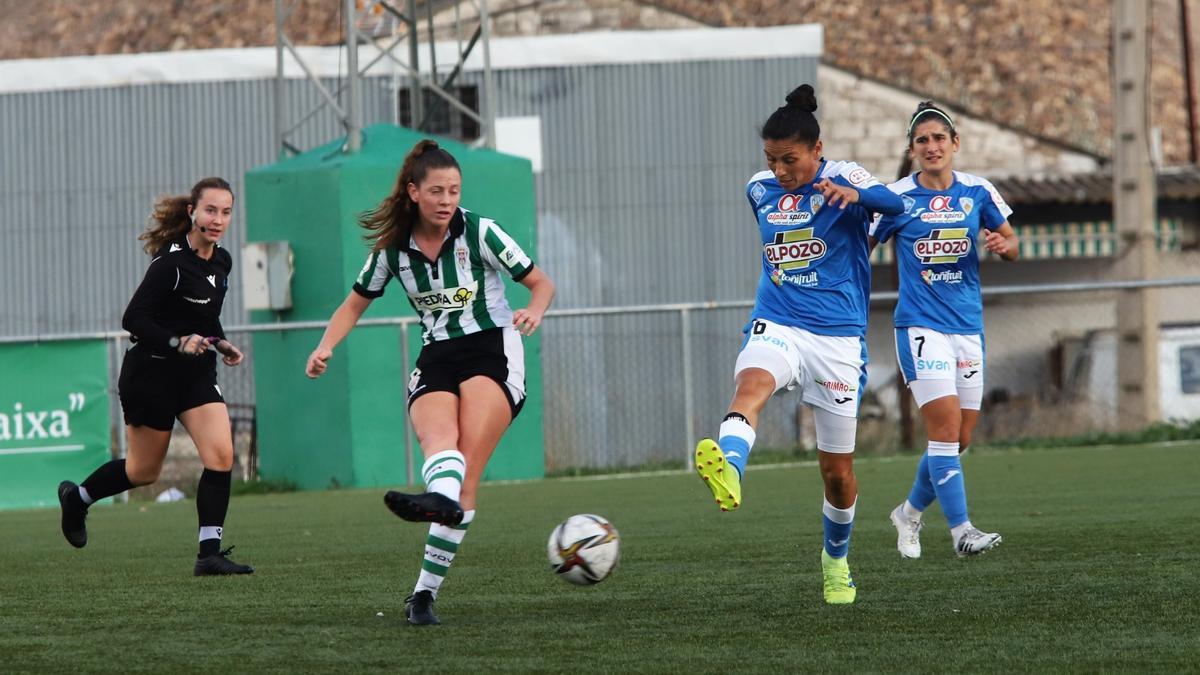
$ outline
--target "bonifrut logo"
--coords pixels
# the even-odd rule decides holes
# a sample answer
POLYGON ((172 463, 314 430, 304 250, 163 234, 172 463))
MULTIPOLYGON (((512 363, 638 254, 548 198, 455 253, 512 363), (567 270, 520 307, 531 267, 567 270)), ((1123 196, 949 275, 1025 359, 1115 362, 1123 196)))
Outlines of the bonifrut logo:
POLYGON ((963 278, 963 273, 961 270, 934 272, 928 269, 921 271, 921 276, 926 285, 932 286, 935 282, 956 283, 961 283, 963 278))
POLYGON ((814 236, 814 228, 795 229, 776 233, 773 242, 764 246, 764 253, 769 263, 784 271, 807 268, 811 263, 823 257, 827 251, 826 243, 821 239, 814 236))
POLYGON ((913 246, 913 251, 922 264, 952 263, 956 262, 972 250, 972 242, 967 236, 968 228, 944 228, 932 230, 928 237, 917 240, 913 246))

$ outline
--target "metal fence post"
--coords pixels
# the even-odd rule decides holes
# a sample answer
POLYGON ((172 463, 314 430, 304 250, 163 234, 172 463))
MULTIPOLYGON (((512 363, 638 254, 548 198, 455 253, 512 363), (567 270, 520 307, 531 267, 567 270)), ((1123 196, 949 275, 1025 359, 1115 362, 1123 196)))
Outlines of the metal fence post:
MULTIPOLYGON (((119 457, 123 459, 127 456, 127 440, 123 424, 124 420, 119 399, 117 383, 110 379, 110 401, 117 401, 115 412, 116 432, 119 457)), ((110 378, 114 372, 119 376, 122 361, 121 356, 121 335, 112 335, 112 362, 109 369, 110 378)), ((128 503, 128 490, 120 494, 119 499, 122 503, 128 503)), ((114 419, 110 414, 110 424, 114 419)))
MULTIPOLYGON (((406 405, 403 415, 404 447, 406 476, 407 484, 414 485, 414 469, 412 453, 413 448, 412 435, 412 426, 406 405)), ((399 325, 400 331, 402 363, 402 380, 405 391, 405 400, 407 404, 408 375, 410 371, 410 357, 407 338, 409 323, 405 321, 399 325)))
POLYGON ((687 307, 680 309, 681 329, 682 333, 681 348, 683 355, 683 376, 685 419, 685 443, 686 465, 689 470, 694 469, 693 456, 691 449, 691 444, 694 438, 694 417, 695 419, 690 326, 690 311, 687 307))

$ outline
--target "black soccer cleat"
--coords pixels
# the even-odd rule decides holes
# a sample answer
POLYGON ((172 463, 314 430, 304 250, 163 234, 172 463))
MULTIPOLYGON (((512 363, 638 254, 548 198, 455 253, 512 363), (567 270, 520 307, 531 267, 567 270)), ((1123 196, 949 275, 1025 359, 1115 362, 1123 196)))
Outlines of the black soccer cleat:
POLYGON ((439 620, 432 608, 435 599, 431 591, 423 590, 410 595, 405 601, 405 614, 410 625, 441 625, 439 620))
POLYGON ((67 541, 75 548, 83 548, 87 543, 86 518, 88 510, 78 495, 77 485, 70 481, 62 481, 58 488, 58 495, 61 511, 61 526, 62 532, 67 541))
POLYGON ((431 522, 449 526, 460 525, 464 516, 460 503, 440 493, 430 492, 415 494, 406 494, 388 490, 384 497, 385 505, 396 515, 402 519, 412 522, 431 522))
POLYGON ((204 557, 198 557, 194 567, 194 576, 213 576, 251 574, 255 571, 251 566, 235 563, 227 557, 234 547, 230 547, 216 554, 204 557))

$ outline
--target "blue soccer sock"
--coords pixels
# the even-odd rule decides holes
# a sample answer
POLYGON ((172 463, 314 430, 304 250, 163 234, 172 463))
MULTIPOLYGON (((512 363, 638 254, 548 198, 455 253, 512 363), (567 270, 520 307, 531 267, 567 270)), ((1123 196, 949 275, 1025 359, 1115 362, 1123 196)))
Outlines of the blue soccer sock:
POLYGON ((960 445, 956 442, 952 443, 930 441, 927 452, 928 458, 929 478, 950 527, 954 528, 968 521, 968 513, 964 479, 958 450, 960 445))
POLYGON ((847 556, 855 512, 856 500, 847 508, 843 509, 833 506, 826 497, 823 504, 824 549, 831 558, 843 558, 847 556))
MULTIPOLYGON (((936 500, 937 496, 930 478, 929 467, 929 453, 924 453, 921 458, 916 470, 914 481, 907 500, 907 504, 913 511, 923 512, 936 500)), ((906 515, 910 515, 907 508, 906 515)))
POLYGON ((743 477, 748 458, 756 438, 755 430, 750 426, 746 418, 738 413, 729 413, 720 425, 718 436, 718 444, 730 465, 735 467, 739 475, 739 479, 743 477))

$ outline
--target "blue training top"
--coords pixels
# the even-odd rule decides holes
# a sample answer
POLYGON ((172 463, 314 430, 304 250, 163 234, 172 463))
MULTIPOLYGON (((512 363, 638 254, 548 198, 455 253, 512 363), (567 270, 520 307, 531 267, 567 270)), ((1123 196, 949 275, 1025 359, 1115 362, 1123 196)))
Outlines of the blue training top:
POLYGON ((871 274, 869 259, 868 230, 873 212, 900 215, 904 209, 902 200, 863 168, 852 162, 822 160, 814 180, 790 192, 782 188, 771 171, 759 172, 752 177, 746 187, 746 194, 759 226, 763 247, 762 270, 751 320, 759 318, 829 336, 864 336, 866 330, 871 274), (825 208, 823 196, 814 186, 824 178, 859 191, 859 201, 842 209, 840 204, 825 208))
POLYGON ((983 332, 982 307, 979 278, 979 256, 974 247, 981 227, 996 231, 1013 212, 991 183, 981 177, 954 171, 952 184, 947 190, 934 190, 921 186, 914 174, 889 185, 889 189, 902 197, 905 211, 899 215, 883 215, 872 225, 870 234, 882 243, 896 236, 900 286, 894 321, 896 327, 924 327, 950 334, 979 334, 983 332))

